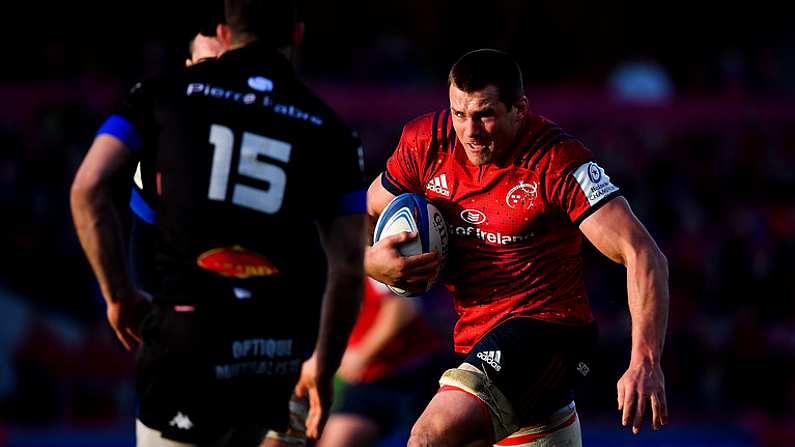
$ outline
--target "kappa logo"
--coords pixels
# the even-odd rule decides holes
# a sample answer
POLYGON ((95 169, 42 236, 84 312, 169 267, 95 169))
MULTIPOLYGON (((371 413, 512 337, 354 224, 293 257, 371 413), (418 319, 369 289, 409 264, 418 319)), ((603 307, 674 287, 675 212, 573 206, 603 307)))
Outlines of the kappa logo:
POLYGON ((590 372, 590 368, 583 362, 579 362, 577 367, 577 371, 583 376, 587 376, 590 372))
POLYGON ((506 204, 513 209, 517 207, 528 209, 534 206, 534 201, 538 195, 538 185, 536 182, 528 183, 524 183, 524 181, 520 181, 517 185, 510 189, 505 198, 506 204))
POLYGON ((445 173, 435 177, 426 185, 426 189, 435 192, 444 196, 449 197, 450 193, 445 173))
POLYGON ((180 412, 179 411, 176 415, 169 423, 170 426, 175 426, 180 429, 187 430, 191 429, 194 425, 187 415, 185 415, 180 412))
POLYGON ((499 372, 502 368, 500 364, 501 357, 501 353, 500 349, 495 351, 482 351, 477 354, 477 357, 491 366, 497 371, 499 372))

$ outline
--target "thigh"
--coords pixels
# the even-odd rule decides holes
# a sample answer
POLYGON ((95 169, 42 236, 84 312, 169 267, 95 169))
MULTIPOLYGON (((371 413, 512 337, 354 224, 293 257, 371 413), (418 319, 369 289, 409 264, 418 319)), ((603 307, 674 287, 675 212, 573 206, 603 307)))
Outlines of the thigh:
POLYGON ((433 397, 412 429, 408 447, 428 446, 453 447, 463 446, 472 447, 484 447, 492 445, 494 440, 491 417, 489 410, 481 400, 474 395, 459 389, 450 387, 444 387, 433 397))
POLYGON ((372 420, 361 415, 340 413, 333 413, 329 419, 325 427, 321 438, 317 444, 317 447, 367 447, 375 445, 380 432, 377 424, 372 420))

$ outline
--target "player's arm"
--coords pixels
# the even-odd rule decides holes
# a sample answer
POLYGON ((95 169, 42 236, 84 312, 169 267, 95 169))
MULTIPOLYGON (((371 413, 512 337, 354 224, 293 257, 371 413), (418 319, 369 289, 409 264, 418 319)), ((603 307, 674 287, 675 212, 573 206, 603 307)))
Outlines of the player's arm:
POLYGON ((355 347, 346 350, 339 372, 340 376, 351 382, 359 380, 364 369, 384 348, 395 337, 408 325, 413 321, 420 311, 420 300, 403 299, 392 294, 384 288, 380 293, 384 294, 384 299, 373 324, 355 347))
POLYGON ((327 419, 332 397, 332 379, 339 365, 349 336, 359 311, 363 287, 363 258, 366 241, 366 220, 364 214, 351 214, 331 217, 318 222, 318 230, 328 263, 327 279, 321 312, 321 318, 317 342, 312 358, 304 364, 300 380, 296 388, 296 394, 300 397, 309 396, 310 408, 306 423, 307 429, 307 436, 314 439, 318 438, 327 419))
POLYGON ((112 199, 111 179, 123 172, 131 161, 131 153, 124 142, 112 135, 100 134, 94 141, 80 167, 72 184, 70 197, 73 220, 83 249, 96 276, 107 305, 107 316, 118 338, 129 351, 140 339, 136 329, 147 306, 144 295, 134 287, 127 270, 124 233, 121 226, 117 206, 112 199))
POLYGON ((650 401, 653 427, 656 431, 668 422, 664 377, 660 364, 666 331, 669 305, 667 260, 653 239, 631 210, 626 200, 619 197, 612 200, 584 220, 579 228, 597 249, 612 260, 625 266, 627 270, 627 294, 632 323, 632 345, 630 365, 617 384, 618 407, 622 414, 622 425, 631 423, 634 434, 639 432, 646 407, 650 401))
MULTIPOLYGON (((428 280, 436 276, 440 266, 439 254, 435 252, 411 256, 402 256, 399 252, 397 246, 417 236, 416 233, 409 233, 405 232, 387 237, 367 248, 365 259, 365 270, 368 275, 382 283, 399 287, 414 292, 425 292, 428 280)), ((376 222, 383 210, 395 196, 382 185, 381 174, 369 186, 367 196, 368 226, 371 245, 376 222)))

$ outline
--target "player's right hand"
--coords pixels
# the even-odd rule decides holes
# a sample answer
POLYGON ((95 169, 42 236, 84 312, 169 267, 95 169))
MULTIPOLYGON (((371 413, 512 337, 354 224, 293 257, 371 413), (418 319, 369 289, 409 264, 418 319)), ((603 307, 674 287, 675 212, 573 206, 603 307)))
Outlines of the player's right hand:
POLYGON ((143 291, 136 289, 130 292, 129 296, 114 302, 108 303, 107 310, 107 318, 110 325, 119 340, 126 350, 130 351, 142 342, 139 331, 140 325, 143 319, 149 311, 152 305, 150 297, 143 291))
POLYGON ((368 275, 380 282, 417 293, 424 293, 429 282, 434 280, 438 274, 441 266, 441 259, 438 252, 427 253, 411 256, 404 256, 399 253, 398 246, 418 236, 416 232, 403 232, 383 238, 365 251, 365 269, 368 275))
POLYGON ((333 376, 325 377, 319 377, 317 373, 317 366, 315 354, 303 363, 299 379, 295 387, 294 392, 297 399, 304 399, 308 397, 309 405, 309 409, 306 421, 306 438, 318 440, 328 419, 333 397, 333 376))

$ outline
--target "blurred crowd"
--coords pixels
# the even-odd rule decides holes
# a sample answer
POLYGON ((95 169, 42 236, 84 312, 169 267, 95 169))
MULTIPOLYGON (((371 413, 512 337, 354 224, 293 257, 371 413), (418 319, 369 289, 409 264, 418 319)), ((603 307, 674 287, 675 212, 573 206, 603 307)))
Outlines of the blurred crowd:
MULTIPOLYGON (((671 315, 664 365, 669 385, 672 413, 677 420, 728 417, 758 429, 795 413, 795 293, 791 281, 795 274, 795 169, 795 114, 785 110, 755 115, 753 98, 741 106, 719 97, 703 107, 705 117, 689 113, 687 120, 674 119, 679 110, 689 109, 687 99, 671 104, 613 104, 604 115, 567 114, 550 94, 537 105, 540 113, 549 108, 561 116, 549 115, 582 139, 598 156, 670 259, 671 315), (713 121, 714 112, 726 115, 726 124, 713 121)), ((104 322, 104 309, 87 265, 79 251, 68 213, 68 187, 75 169, 104 113, 68 101, 49 104, 35 114, 32 134, 6 127, 1 133, 0 174, 1 242, 5 255, 0 258, 0 296, 22 296, 25 310, 23 318, 10 319, 10 312, 2 312, 6 332, 17 326, 14 344, 4 343, 8 372, 1 377, 15 386, 0 386, 0 414, 4 421, 23 424, 70 420, 87 422, 130 414, 131 356, 122 352, 104 322)), ((603 364, 582 394, 581 406, 600 414, 612 410, 615 379, 627 360, 629 343, 624 271, 588 249, 588 284, 601 332, 600 357, 603 364)), ((385 158, 401 125, 397 122, 360 122, 367 146, 377 152, 368 158, 385 158), (387 127, 393 134, 375 131, 387 127)), ((589 102, 605 96, 560 95, 561 101, 589 102)), ((368 169, 373 176, 381 167, 375 164, 368 169)), ((329 98, 338 93, 326 86, 329 98)))

